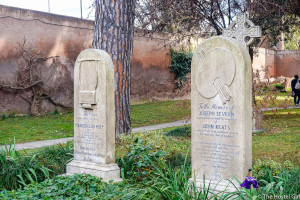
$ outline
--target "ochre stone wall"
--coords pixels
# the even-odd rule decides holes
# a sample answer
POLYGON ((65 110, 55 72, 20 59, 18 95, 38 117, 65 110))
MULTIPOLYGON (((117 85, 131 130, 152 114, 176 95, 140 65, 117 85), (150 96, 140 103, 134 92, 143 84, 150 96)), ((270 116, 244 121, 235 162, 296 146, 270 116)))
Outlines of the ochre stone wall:
POLYGON ((276 73, 275 71, 276 77, 282 76, 287 77, 292 77, 296 74, 300 75, 300 51, 277 51, 275 55, 275 59, 276 73))
MULTIPOLYGON (((74 62, 81 51, 92 46, 94 21, 92 21, 35 11, 4 6, 0 6, 0 83, 6 85, 15 85, 17 77, 16 72, 20 66, 19 61, 21 54, 20 50, 17 49, 18 43, 22 44, 25 38, 25 44, 26 48, 30 48, 46 57, 53 57, 40 66, 43 75, 42 80, 49 86, 47 91, 53 98, 58 103, 68 107, 73 107, 73 78, 74 62)), ((170 56, 168 54, 170 45, 175 46, 182 45, 172 43, 170 38, 163 34, 153 35, 151 38, 145 37, 141 31, 136 31, 135 34, 131 75, 131 99, 174 98, 176 93, 174 81, 175 75, 169 71, 170 56)), ((254 55, 253 68, 261 70, 267 65, 270 77, 275 77, 284 76, 291 77, 297 73, 299 74, 300 65, 295 59, 300 60, 300 51, 279 51, 263 49, 259 49, 256 58, 254 55)), ((30 109, 30 104, 25 100, 27 95, 20 92, 13 92, 4 89, 0 89, 0 113, 16 112, 17 113, 29 113, 30 109)), ((41 105, 41 110, 44 112, 54 111, 55 106, 44 98, 41 105)), ((261 72, 261 78, 266 78, 264 72, 261 72)))
POLYGON ((175 74, 170 73, 169 65, 170 61, 169 48, 164 47, 166 40, 161 36, 156 35, 151 39, 140 36, 138 32, 136 32, 134 44, 132 65, 131 78, 131 97, 136 99, 136 98, 171 97, 176 86, 174 83, 175 74))
POLYGON ((253 64, 253 68, 254 70, 258 69, 260 72, 260 77, 261 79, 272 78, 277 78, 282 76, 285 77, 292 77, 296 74, 300 75, 300 51, 288 51, 264 49, 265 48, 260 48, 256 50, 256 54, 254 55, 253 64), (268 69, 268 73, 264 73, 266 68, 268 69))
MULTIPOLYGON (((46 57, 56 57, 50 59, 41 66, 44 81, 50 86, 49 92, 53 95, 54 100, 67 107, 73 106, 73 71, 76 58, 82 50, 92 47, 94 21, 93 21, 29 10, 4 6, 0 6, 0 84, 14 85, 16 78, 16 72, 18 68, 18 62, 21 56, 20 51, 16 48, 18 43, 23 43, 24 39, 26 40, 25 46, 32 49, 46 57)), ((152 39, 143 36, 141 32, 136 31, 135 35, 133 55, 133 65, 131 71, 131 98, 137 98, 174 97, 173 93, 176 86, 174 83, 174 74, 171 73, 168 67, 170 61, 168 55, 169 49, 169 45, 163 46, 169 43, 168 37, 162 34, 158 35, 154 35, 152 39)), ((0 113, 14 112, 19 113, 29 113, 30 109, 30 105, 20 93, 0 89, 0 113)), ((43 112, 54 111, 54 105, 44 99, 41 104, 43 112)))

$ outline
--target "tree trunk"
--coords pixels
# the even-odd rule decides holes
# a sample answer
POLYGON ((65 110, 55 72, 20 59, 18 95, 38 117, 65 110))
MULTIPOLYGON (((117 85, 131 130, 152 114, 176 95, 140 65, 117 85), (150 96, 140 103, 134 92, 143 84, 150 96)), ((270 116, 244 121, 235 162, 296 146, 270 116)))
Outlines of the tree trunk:
POLYGON ((132 58, 133 41, 134 31, 134 10, 135 0, 96 0, 95 17, 93 48, 101 49, 109 53, 112 58, 115 68, 115 97, 116 119, 116 138, 118 138, 119 134, 126 133, 126 134, 130 133, 131 128, 130 111, 130 69, 132 58))

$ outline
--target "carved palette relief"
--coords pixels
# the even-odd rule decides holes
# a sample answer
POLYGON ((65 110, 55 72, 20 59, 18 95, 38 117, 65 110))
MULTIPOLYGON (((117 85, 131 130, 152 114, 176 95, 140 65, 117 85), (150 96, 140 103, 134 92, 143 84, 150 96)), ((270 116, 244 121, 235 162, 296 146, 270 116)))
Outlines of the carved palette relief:
POLYGON ((209 99, 215 97, 217 94, 221 99, 223 104, 226 104, 231 99, 232 95, 229 88, 233 81, 235 76, 236 66, 234 59, 230 51, 223 47, 209 48, 207 52, 201 49, 197 52, 200 58, 195 74, 195 81, 196 87, 199 93, 205 98, 209 99))

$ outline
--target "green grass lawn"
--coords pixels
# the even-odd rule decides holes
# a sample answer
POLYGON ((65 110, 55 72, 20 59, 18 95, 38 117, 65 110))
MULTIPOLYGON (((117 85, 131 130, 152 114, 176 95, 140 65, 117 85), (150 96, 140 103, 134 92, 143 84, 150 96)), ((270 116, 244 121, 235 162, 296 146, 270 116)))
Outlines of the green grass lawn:
MULTIPOLYGON (((265 112, 263 126, 265 130, 259 133, 253 133, 253 162, 260 160, 266 160, 270 159, 282 163, 287 159, 296 165, 300 166, 300 109, 289 109, 287 110, 279 110, 275 115, 272 111, 265 112)), ((191 147, 190 137, 171 137, 174 139, 166 139, 166 137, 158 137, 158 135, 162 135, 167 132, 172 130, 182 128, 180 127, 174 127, 172 128, 168 128, 147 133, 156 135, 151 140, 158 144, 156 145, 162 145, 161 149, 174 149, 183 153, 187 152, 191 147), (158 131, 160 134, 156 134, 158 131)), ((117 143, 116 148, 116 157, 123 157, 130 142, 124 146, 122 143, 117 143)), ((58 116, 51 116, 52 119, 56 117, 60 118, 60 120, 70 120, 71 114, 58 116)), ((135 137, 143 137, 143 134, 135 133, 130 136, 133 142, 135 137)), ((36 149, 34 150, 25 150, 28 152, 35 152, 40 150, 36 149)), ((16 121, 22 121, 18 118, 9 120, 16 121)), ((74 133, 69 133, 71 137, 74 133)), ((189 125, 182 127, 191 127, 189 125)), ((30 118, 26 120, 32 120, 30 118)), ((32 130, 38 130, 36 128, 32 130)))
MULTIPOLYGON (((291 161, 294 165, 300 166, 300 109, 289 109, 285 110, 278 110, 274 115, 272 111, 265 112, 263 119, 263 125, 264 131, 260 133, 253 133, 252 143, 253 163, 254 163, 258 160, 266 160, 270 159, 282 163, 287 160, 291 161)), ((187 146, 183 149, 190 149, 190 137, 179 137, 182 141, 178 143, 181 143, 187 146)), ((167 132, 176 128, 169 128, 161 130, 162 133, 167 132)), ((184 127, 190 127, 189 125, 184 127)))
MULTIPOLYGON (((269 106, 267 107, 275 107, 290 106, 294 106, 293 96, 292 98, 291 96, 291 92, 280 92, 273 101, 269 98, 265 98, 268 96, 256 96, 255 98, 257 101, 257 105, 260 106, 261 104, 261 102, 263 102, 267 101, 269 106)), ((273 95, 272 97, 274 97, 273 95)))
MULTIPOLYGON (((271 159, 281 162, 285 160, 289 160, 300 165, 299 161, 300 157, 300 109, 290 109, 288 110, 279 110, 274 116, 273 112, 265 112, 263 127, 266 129, 261 133, 253 134, 253 161, 260 159, 271 159)), ((42 117, 21 117, 9 118, 4 120, 0 120, 0 144, 11 143, 15 137, 17 143, 33 141, 71 137, 73 136, 73 113, 63 113, 65 114, 49 115, 42 117)), ((184 119, 190 115, 190 103, 188 100, 185 106, 181 104, 185 101, 165 101, 161 102, 156 102, 132 105, 131 110, 132 126, 135 127, 151 125, 184 119)), ((184 145, 189 145, 189 141, 183 141, 184 145)), ((170 128, 162 131, 164 132, 173 129, 170 128)))
POLYGON ((0 120, 0 144, 10 143, 13 142, 15 137, 16 143, 35 141, 42 140, 55 139, 67 137, 73 137, 73 113, 67 113, 60 115, 60 114, 56 115, 49 115, 42 117, 29 117, 31 116, 9 118, 4 120, 0 120))
MULTIPOLYGON (((14 117, 14 115, 7 119, 1 120, 0 118, 0 144, 11 143, 16 139, 16 143, 20 143, 33 141, 55 139, 69 137, 73 137, 73 113, 53 114, 54 113, 40 117, 32 117, 28 116, 22 117, 14 117)), ((190 115, 190 101, 185 101, 182 100, 178 101, 174 101, 148 102, 148 103, 132 105, 131 110, 132 128, 151 125, 175 121, 184 119, 190 115)))
MULTIPOLYGON (((271 110, 264 113, 263 121, 263 125, 264 131, 257 133, 253 133, 253 145, 252 143, 253 163, 254 163, 258 160, 268 160, 270 159, 282 163, 287 160, 291 161, 294 165, 300 166, 300 109, 289 109, 285 110, 279 110, 274 114, 271 110)), ((190 137, 174 137, 174 139, 166 145, 163 149, 167 149, 176 146, 181 147, 183 153, 191 148, 190 137)), ((163 134, 172 130, 182 128, 182 127, 175 127, 158 130, 163 134)), ((123 151, 117 144, 116 152, 118 156, 122 155, 123 151)), ((183 127, 191 127, 189 125, 183 127)))
POLYGON ((131 114, 132 126, 133 128, 158 124, 181 120, 186 118, 190 116, 190 100, 181 100, 177 101, 170 101, 150 102, 131 106, 131 114))
MULTIPOLYGON (((253 133, 253 145, 253 163, 259 160, 268 160, 270 159, 282 163, 287 160, 291 161, 294 165, 300 166, 300 109, 288 109, 284 110, 279 110, 274 114, 271 110, 264 113, 263 121, 263 125, 264 131, 257 133, 253 133)), ((175 137, 172 141, 167 144, 163 149, 172 148, 174 145, 182 148, 182 152, 186 152, 190 147, 190 137, 175 137)), ((158 130, 163 134, 171 130, 182 128, 180 127, 173 128, 175 127, 158 130)), ((122 149, 117 145, 116 153, 119 157, 123 153, 124 153, 122 149)), ((191 127, 189 125, 183 127, 191 127)))
POLYGON ((278 110, 276 114, 274 114, 271 112, 266 112, 264 118, 263 122, 263 126, 265 129, 262 133, 254 134, 253 137, 253 160, 255 161, 259 159, 272 159, 276 161, 283 162, 281 161, 289 160, 295 164, 300 165, 300 109, 290 109, 286 110, 278 110))

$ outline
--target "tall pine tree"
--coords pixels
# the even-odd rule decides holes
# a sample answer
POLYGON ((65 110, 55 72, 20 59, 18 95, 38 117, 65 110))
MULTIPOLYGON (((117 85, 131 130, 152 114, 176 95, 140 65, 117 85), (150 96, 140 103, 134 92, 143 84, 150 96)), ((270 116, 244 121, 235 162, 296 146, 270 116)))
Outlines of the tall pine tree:
POLYGON ((95 24, 94 31, 93 48, 101 49, 109 53, 113 61, 115 69, 115 96, 116 118, 116 138, 123 133, 129 134, 131 129, 130 110, 130 70, 132 59, 132 55, 134 31, 134 20, 135 0, 95 0, 95 24))

